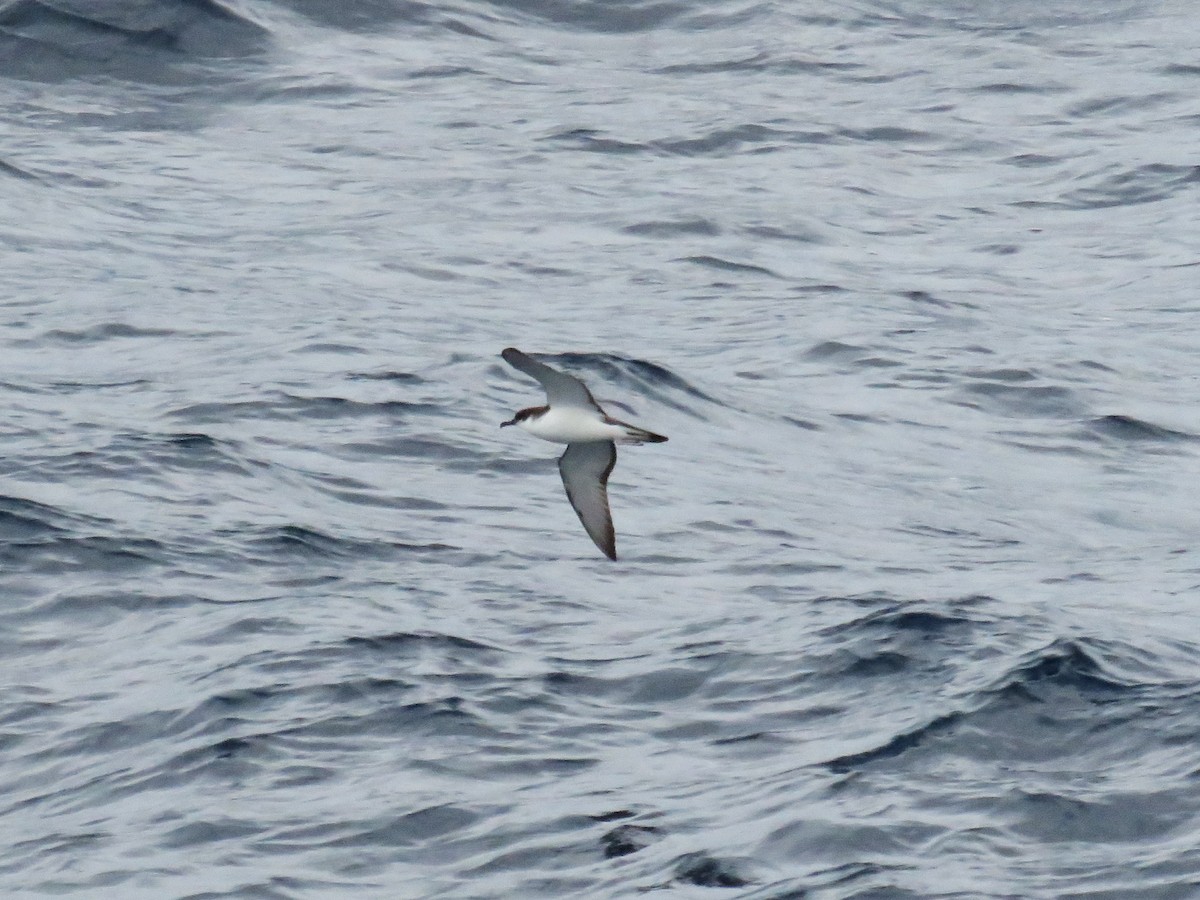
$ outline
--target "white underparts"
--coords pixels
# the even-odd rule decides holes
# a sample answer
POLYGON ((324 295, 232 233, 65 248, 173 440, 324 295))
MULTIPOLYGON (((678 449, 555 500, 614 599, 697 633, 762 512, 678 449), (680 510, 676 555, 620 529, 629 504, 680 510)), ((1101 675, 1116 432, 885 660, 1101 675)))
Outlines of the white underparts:
POLYGON ((540 416, 532 416, 516 424, 533 435, 548 441, 563 443, 601 441, 615 441, 619 443, 640 442, 639 431, 623 424, 606 422, 597 412, 574 407, 560 408, 552 407, 540 416))

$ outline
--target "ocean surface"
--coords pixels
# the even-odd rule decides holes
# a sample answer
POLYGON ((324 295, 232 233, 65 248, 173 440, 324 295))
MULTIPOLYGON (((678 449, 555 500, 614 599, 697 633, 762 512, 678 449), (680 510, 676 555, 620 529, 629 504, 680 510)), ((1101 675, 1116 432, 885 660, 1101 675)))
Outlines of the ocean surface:
POLYGON ((231 898, 872 898, 1199 898, 1200 870, 1200 17, 1192 0, 797 0, 0 0, 0 896, 167 900, 231 898), (499 424, 544 395, 498 356, 510 344, 582 377, 614 414, 670 436, 670 443, 623 449, 609 487, 621 559, 609 563, 590 542, 562 493, 554 446, 499 424))

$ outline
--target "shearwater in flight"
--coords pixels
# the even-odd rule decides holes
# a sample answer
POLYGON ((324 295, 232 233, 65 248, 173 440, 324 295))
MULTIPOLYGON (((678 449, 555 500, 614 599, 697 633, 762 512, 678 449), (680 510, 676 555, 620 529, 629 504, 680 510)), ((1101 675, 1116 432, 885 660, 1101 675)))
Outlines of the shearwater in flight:
POLYGON ((548 405, 521 410, 501 427, 516 425, 544 440, 568 444, 558 464, 567 495, 585 529, 596 545, 609 559, 616 560, 615 535, 607 495, 607 480, 616 462, 615 443, 632 444, 665 442, 669 438, 609 417, 599 405, 583 382, 572 376, 558 371, 513 348, 506 348, 501 355, 506 362, 539 382, 546 392, 548 405))

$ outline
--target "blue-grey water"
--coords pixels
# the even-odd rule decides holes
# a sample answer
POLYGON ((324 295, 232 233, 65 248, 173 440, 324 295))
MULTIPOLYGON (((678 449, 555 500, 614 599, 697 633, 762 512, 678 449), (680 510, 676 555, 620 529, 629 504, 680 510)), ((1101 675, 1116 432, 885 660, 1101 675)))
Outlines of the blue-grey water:
POLYGON ((1200 898, 1200 19, 1191 0, 849 0, 449 0, 12 0, 0 3, 0 889, 2 897, 167 898, 1200 898), (670 435, 670 443, 622 450, 610 487, 621 560, 611 564, 592 547, 561 491, 553 446, 498 424, 543 394, 498 357, 511 344, 582 376, 617 415, 670 435))

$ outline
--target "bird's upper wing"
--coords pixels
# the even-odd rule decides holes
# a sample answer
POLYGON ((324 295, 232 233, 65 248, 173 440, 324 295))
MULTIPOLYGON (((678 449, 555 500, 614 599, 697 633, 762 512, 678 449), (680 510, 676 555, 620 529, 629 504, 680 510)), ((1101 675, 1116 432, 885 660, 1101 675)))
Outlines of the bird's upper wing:
POLYGON ((501 354, 503 359, 514 367, 538 381, 545 390, 550 405, 568 406, 599 409, 599 406, 584 383, 575 377, 556 370, 536 360, 515 348, 507 348, 501 354))
POLYGON ((615 535, 606 490, 607 481, 616 461, 615 444, 610 441, 571 443, 559 461, 559 469, 569 499, 585 529, 596 545, 609 559, 616 560, 615 535))

